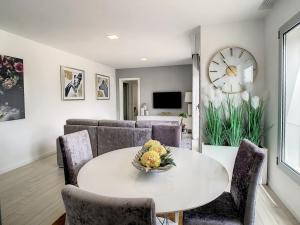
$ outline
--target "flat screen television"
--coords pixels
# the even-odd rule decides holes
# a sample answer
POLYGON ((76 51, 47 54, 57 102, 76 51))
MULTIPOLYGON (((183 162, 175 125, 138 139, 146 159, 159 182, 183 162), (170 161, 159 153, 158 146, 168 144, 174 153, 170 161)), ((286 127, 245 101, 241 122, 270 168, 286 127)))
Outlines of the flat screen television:
POLYGON ((182 97, 181 92, 154 92, 153 95, 153 108, 162 109, 178 109, 182 108, 182 97))

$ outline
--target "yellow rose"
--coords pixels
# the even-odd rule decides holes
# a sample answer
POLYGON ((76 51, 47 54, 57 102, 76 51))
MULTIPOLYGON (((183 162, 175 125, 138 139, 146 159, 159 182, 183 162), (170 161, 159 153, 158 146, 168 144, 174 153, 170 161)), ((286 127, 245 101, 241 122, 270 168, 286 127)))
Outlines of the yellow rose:
POLYGON ((159 167, 161 162, 160 157, 158 153, 154 151, 149 151, 145 152, 142 156, 141 159, 140 159, 143 166, 150 168, 155 168, 159 167))
POLYGON ((159 141, 150 139, 149 141, 144 144, 144 147, 149 148, 153 146, 161 145, 160 144, 160 142, 159 141))
POLYGON ((157 146, 153 146, 149 148, 149 151, 153 151, 157 152, 160 156, 164 155, 168 152, 167 151, 164 146, 160 145, 155 145, 157 146))

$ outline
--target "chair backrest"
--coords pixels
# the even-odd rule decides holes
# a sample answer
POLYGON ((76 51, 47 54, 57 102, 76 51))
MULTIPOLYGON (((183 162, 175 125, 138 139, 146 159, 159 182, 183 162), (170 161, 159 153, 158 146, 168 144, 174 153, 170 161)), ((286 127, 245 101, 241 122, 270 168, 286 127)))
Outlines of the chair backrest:
POLYGON ((70 184, 77 185, 77 176, 80 169, 86 162, 93 158, 91 145, 89 136, 88 131, 85 130, 61 136, 59 138, 60 145, 63 159, 65 176, 65 183, 70 184))
POLYGON ((0 202, 0 225, 2 225, 2 221, 1 210, 1 200, 0 202))
POLYGON ((265 156, 263 152, 259 148, 259 147, 247 140, 243 140, 240 145, 235 162, 233 171, 233 175, 231 185, 231 193, 232 195, 241 219, 244 225, 254 225, 255 215, 255 205, 256 191, 263 163, 265 156))
POLYGON ((71 185, 68 185, 62 189, 62 195, 66 211, 66 219, 69 225, 80 225, 84 224, 93 225, 110 225, 114 224, 119 225, 155 225, 155 205, 153 199, 141 198, 116 198, 106 197, 87 192, 71 185))
POLYGON ((152 139, 160 141, 163 144, 169 146, 175 147, 179 147, 180 146, 181 138, 181 126, 167 125, 153 125, 152 128, 152 139))

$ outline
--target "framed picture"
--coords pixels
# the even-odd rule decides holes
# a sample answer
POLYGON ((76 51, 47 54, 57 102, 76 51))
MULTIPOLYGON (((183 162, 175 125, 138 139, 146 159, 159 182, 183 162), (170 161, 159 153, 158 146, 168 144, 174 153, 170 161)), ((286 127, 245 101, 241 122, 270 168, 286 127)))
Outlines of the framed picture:
POLYGON ((85 98, 85 71, 73 68, 62 66, 61 67, 61 84, 62 100, 84 100, 85 98))
POLYGON ((24 80, 23 63, 22 59, 4 55, 0 55, 0 122, 5 121, 16 120, 25 118, 24 90, 24 80))
POLYGON ((108 76, 97 74, 96 75, 96 98, 99 100, 109 100, 110 98, 110 77, 108 76))

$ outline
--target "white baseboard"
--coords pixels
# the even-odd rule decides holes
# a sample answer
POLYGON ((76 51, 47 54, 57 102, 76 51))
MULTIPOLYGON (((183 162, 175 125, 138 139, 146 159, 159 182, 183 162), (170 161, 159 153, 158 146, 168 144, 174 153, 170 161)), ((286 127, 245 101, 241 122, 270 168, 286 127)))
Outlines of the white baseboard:
POLYGON ((12 165, 4 168, 0 168, 0 175, 6 173, 10 171, 26 165, 38 160, 45 158, 56 153, 56 151, 50 151, 45 153, 44 153, 40 155, 34 157, 30 159, 19 162, 12 165))

